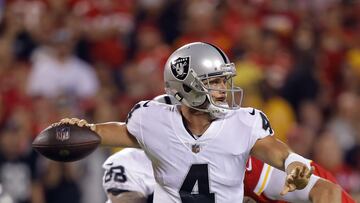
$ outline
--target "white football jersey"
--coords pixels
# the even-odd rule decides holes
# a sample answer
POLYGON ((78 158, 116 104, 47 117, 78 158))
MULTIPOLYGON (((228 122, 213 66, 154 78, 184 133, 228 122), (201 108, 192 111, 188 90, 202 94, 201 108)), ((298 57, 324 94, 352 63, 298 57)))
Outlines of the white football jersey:
POLYGON ((157 183, 154 195, 154 202, 159 203, 167 202, 186 203, 200 203, 204 202, 208 203, 217 202, 217 203, 242 202, 243 198, 243 181, 246 162, 249 156, 250 151, 257 140, 273 134, 273 132, 265 115, 260 111, 250 108, 244 108, 228 113, 225 118, 214 120, 201 137, 195 139, 185 128, 181 114, 176 106, 168 105, 152 101, 137 103, 129 114, 127 121, 127 128, 130 133, 134 135, 152 162, 155 178, 157 183))
POLYGON ((143 150, 131 148, 126 148, 116 153, 111 156, 104 162, 103 167, 105 170, 103 178, 103 187, 105 192, 114 191, 124 190, 129 191, 136 191, 142 193, 146 197, 153 193, 155 184, 151 163, 145 154, 143 150))

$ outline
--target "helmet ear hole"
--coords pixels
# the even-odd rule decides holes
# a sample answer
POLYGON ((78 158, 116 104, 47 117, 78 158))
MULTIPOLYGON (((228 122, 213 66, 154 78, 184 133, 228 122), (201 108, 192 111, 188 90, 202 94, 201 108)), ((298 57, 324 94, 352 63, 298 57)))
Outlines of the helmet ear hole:
POLYGON ((191 88, 185 84, 183 84, 183 88, 186 93, 188 93, 193 89, 191 88))
POLYGON ((197 105, 197 107, 202 108, 207 107, 210 102, 208 98, 209 97, 203 96, 202 96, 200 101, 199 99, 199 103, 201 104, 197 105))

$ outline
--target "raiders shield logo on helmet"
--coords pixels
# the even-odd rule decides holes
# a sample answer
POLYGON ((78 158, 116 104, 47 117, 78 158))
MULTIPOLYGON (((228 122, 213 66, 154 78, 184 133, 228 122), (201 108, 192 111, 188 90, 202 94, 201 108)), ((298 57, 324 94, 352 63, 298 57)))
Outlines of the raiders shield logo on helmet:
POLYGON ((178 58, 172 62, 171 63, 171 69, 173 74, 176 78, 180 80, 184 80, 188 74, 189 68, 190 57, 180 57, 178 58))

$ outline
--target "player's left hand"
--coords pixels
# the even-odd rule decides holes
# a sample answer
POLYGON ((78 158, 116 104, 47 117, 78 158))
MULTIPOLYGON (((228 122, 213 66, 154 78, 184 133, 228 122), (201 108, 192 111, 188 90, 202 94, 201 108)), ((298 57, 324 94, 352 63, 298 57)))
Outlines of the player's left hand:
MULTIPOLYGON (((300 165, 296 164, 296 166, 295 166, 290 169, 286 178, 285 184, 283 189, 281 193, 279 194, 284 195, 295 190, 299 190, 304 189, 307 185, 310 179, 310 175, 311 176, 314 169, 313 166, 310 171, 305 165, 300 165)), ((290 163, 289 167, 289 169, 291 165, 290 163)))
POLYGON ((96 132, 96 125, 94 124, 88 123, 86 120, 77 118, 64 118, 62 119, 58 122, 57 123, 53 123, 52 126, 57 126, 63 124, 78 125, 76 126, 82 127, 84 126, 89 128, 91 130, 95 132, 96 132))

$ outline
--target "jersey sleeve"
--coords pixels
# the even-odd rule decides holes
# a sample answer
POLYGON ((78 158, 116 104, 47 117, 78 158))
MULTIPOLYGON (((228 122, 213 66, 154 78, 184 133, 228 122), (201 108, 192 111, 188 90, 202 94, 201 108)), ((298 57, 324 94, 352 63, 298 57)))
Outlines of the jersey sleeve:
MULTIPOLYGON (((284 201, 273 199, 268 198, 264 193, 264 191, 268 190, 268 185, 270 181, 272 174, 274 168, 257 159, 253 157, 250 157, 247 163, 247 164, 244 181, 244 196, 250 198, 256 202, 261 203, 285 203, 285 201, 284 201)), ((278 186, 279 187, 282 189, 282 187, 278 186)))
POLYGON ((259 110, 253 109, 251 113, 250 113, 253 117, 254 120, 251 132, 250 141, 249 146, 252 148, 256 141, 270 135, 271 137, 274 133, 274 132, 271 126, 270 122, 266 116, 263 112, 259 110))
POLYGON ((128 114, 126 121, 127 130, 128 130, 130 134, 131 134, 135 137, 142 148, 143 148, 144 144, 144 140, 143 140, 141 131, 142 127, 142 117, 143 105, 147 102, 140 102, 135 105, 134 106, 128 114))

